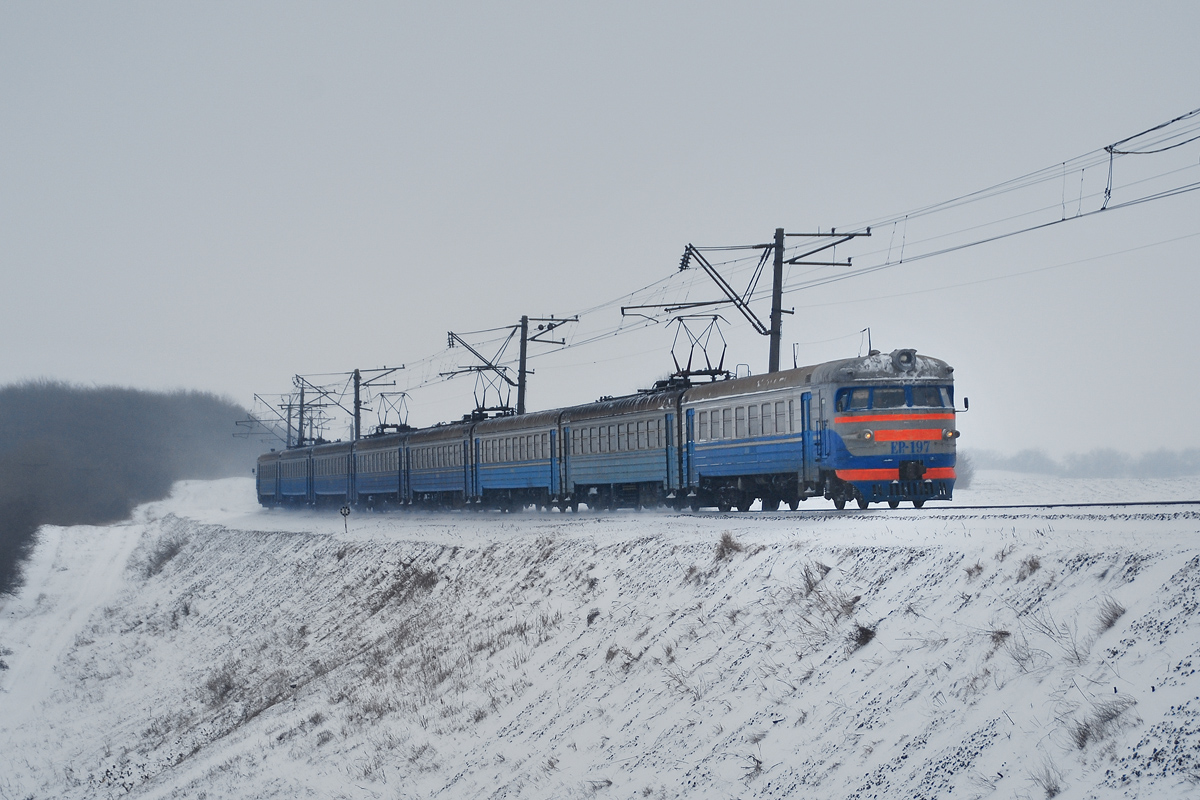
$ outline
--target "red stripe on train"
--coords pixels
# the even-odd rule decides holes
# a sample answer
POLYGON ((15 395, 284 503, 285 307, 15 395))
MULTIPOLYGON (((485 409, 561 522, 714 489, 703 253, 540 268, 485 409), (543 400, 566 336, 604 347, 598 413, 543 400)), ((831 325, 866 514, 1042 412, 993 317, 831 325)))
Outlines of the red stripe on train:
MULTIPOLYGON (((836 475, 841 479, 847 481, 899 481, 899 469, 879 469, 836 470, 836 475)), ((952 479, 956 477, 954 468, 928 468, 922 478, 932 480, 937 479, 952 479)))
POLYGON ((920 421, 954 420, 956 416, 952 413, 920 414, 872 414, 857 416, 843 416, 835 417, 835 423, 840 424, 859 422, 920 421))

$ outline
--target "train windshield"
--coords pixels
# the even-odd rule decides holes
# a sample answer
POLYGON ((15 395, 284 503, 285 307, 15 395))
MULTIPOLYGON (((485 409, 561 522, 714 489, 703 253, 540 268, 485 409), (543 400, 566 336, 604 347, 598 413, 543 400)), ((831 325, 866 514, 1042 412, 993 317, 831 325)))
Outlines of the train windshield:
POLYGON ((910 389, 912 397, 912 406, 925 407, 952 407, 953 404, 950 387, 915 386, 910 389))
POLYGON ((906 393, 904 387, 892 387, 882 388, 873 389, 872 403, 872 407, 877 409, 892 408, 899 408, 907 405, 906 393))
POLYGON ((888 409, 910 407, 935 408, 953 408, 952 386, 887 386, 885 387, 858 387, 839 390, 836 397, 836 408, 838 412, 873 409, 888 409))

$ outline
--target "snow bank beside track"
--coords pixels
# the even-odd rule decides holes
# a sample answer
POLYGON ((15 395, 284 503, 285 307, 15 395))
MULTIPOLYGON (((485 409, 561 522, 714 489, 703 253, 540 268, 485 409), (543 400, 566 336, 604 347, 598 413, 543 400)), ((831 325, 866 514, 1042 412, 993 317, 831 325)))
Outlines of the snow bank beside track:
MULTIPOLYGON (((86 542, 106 542, 108 561, 86 547, 59 552, 61 572, 33 570, 26 594, 0 607, 0 645, 10 650, 0 711, 33 691, 23 647, 42 630, 73 631, 51 656, 35 715, 0 717, 0 797, 199 797, 920 797, 1169 796, 1192 790, 1200 774, 1200 706, 1193 673, 1200 637, 1200 511, 1186 508, 1055 514, 954 512, 948 507, 844 514, 352 515, 347 533, 338 515, 258 511, 248 481, 182 484, 170 500, 140 508, 131 526, 93 530, 86 542), (92 608, 57 600, 44 587, 95 567, 107 576, 92 608)), ((1051 501, 1009 489, 1007 502, 1051 501)))

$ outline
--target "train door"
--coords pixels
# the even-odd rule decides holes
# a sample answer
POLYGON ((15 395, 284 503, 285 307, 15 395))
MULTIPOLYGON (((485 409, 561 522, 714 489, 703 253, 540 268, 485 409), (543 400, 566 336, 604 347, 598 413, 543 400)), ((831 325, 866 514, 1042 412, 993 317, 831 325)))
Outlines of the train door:
POLYGON ((816 433, 812 415, 812 392, 803 392, 800 400, 803 463, 801 478, 802 483, 815 481, 817 473, 815 463, 815 443, 816 433))
POLYGON ((675 434, 674 428, 676 415, 672 413, 665 414, 664 447, 667 461, 666 466, 667 489, 668 493, 673 492, 680 488, 680 465, 678 455, 676 451, 675 434))
POLYGON ((562 429, 561 447, 562 445, 562 466, 561 487, 560 491, 563 498, 572 493, 573 489, 572 478, 572 430, 570 426, 564 426, 562 429))
POLYGON ((683 446, 683 454, 685 482, 688 488, 694 488, 697 484, 697 477, 695 471, 695 445, 694 441, 695 421, 695 408, 690 408, 686 410, 685 427, 685 442, 683 446))
POLYGON ((816 423, 818 429, 817 456, 818 460, 824 460, 829 458, 831 454, 831 443, 827 435, 828 421, 826 406, 826 398, 823 390, 819 392, 819 417, 816 423))
POLYGON ((406 444, 399 449, 400 473, 400 500, 405 503, 410 503, 412 499, 411 492, 410 457, 409 448, 406 444))
POLYGON ((479 463, 481 456, 481 441, 479 437, 474 437, 474 450, 471 461, 470 490, 473 496, 477 497, 481 497, 480 476, 480 468, 479 463))
POLYGON ((559 459, 557 445, 557 431, 552 429, 549 433, 550 476, 549 491, 552 496, 556 495, 560 484, 559 465, 559 459))
POLYGON ((466 503, 472 501, 474 495, 472 477, 474 470, 471 456, 470 435, 468 434, 462 442, 462 447, 461 451, 462 457, 463 477, 463 502, 466 503))
POLYGON ((311 505, 315 504, 315 475, 314 460, 312 456, 312 450, 307 450, 305 458, 306 484, 306 502, 311 505))

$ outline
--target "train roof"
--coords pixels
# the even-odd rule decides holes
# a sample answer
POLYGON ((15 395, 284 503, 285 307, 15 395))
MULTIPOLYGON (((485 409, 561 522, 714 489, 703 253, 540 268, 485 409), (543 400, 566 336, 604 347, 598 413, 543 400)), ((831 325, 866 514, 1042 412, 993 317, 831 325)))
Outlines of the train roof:
POLYGON ((590 404, 562 409, 563 422, 588 420, 594 418, 616 416, 641 412, 668 411, 676 408, 681 390, 668 390, 669 391, 656 392, 609 399, 590 404))
POLYGON ((884 379, 937 380, 950 381, 953 368, 942 360, 917 354, 914 349, 901 349, 886 354, 874 352, 867 356, 839 360, 770 373, 701 385, 687 390, 684 398, 685 402, 763 392, 775 389, 816 384, 879 380, 884 379))
POLYGON ((432 441, 455 440, 467 435, 473 422, 455 422, 437 425, 427 428, 416 429, 407 434, 407 440, 411 443, 419 443, 432 441))
POLYGON ((360 438, 355 444, 356 451, 364 451, 393 448, 401 445, 408 436, 410 432, 402 432, 400 433, 389 433, 380 435, 376 435, 360 438))
POLYGON ((346 441, 339 441, 335 442, 328 442, 312 446, 311 451, 314 456, 325 456, 348 452, 350 448, 350 442, 346 441))
POLYGON ((942 360, 918 354, 915 349, 901 349, 886 353, 873 352, 867 356, 828 362, 813 368, 811 382, 816 383, 840 383, 889 379, 952 381, 953 368, 942 360))
POLYGON ((549 410, 528 413, 521 415, 512 415, 493 418, 479 421, 476 425, 475 432, 479 435, 489 435, 514 430, 522 430, 532 428, 552 427, 557 425, 559 416, 564 409, 551 409, 549 410))

